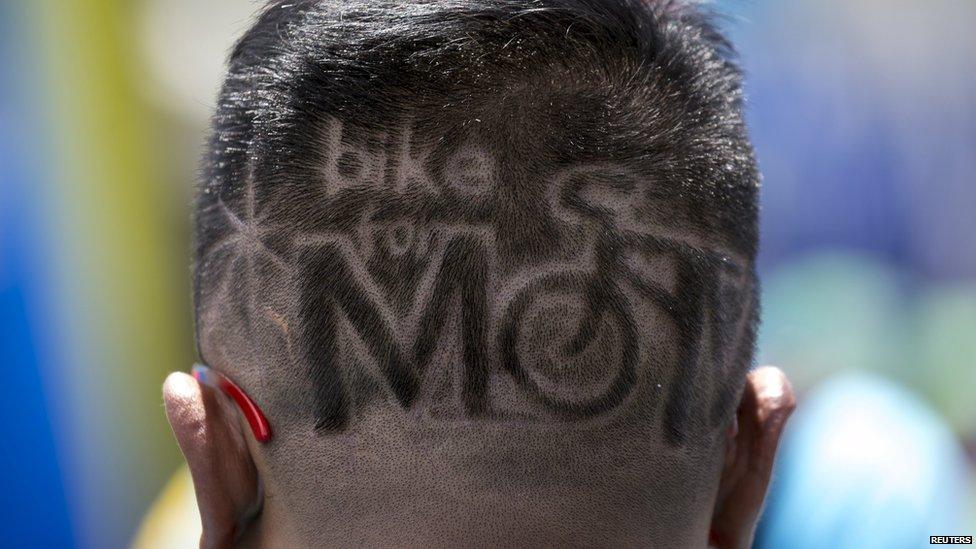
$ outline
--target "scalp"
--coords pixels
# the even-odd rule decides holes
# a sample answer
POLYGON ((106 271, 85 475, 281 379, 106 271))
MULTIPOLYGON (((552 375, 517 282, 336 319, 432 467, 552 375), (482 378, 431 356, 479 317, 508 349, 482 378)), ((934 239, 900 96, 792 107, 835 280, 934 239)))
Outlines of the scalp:
POLYGON ((580 2, 423 2, 398 11, 381 2, 272 4, 235 50, 220 106, 198 208, 197 325, 206 328, 208 302, 219 305, 223 333, 279 350, 277 360, 305 372, 313 387, 313 425, 326 431, 346 428, 353 412, 349 384, 411 409, 449 317, 459 306, 463 347, 445 384, 462 385, 459 405, 469 416, 505 416, 489 404, 498 377, 511 378, 549 413, 523 410, 521 415, 570 418, 594 415, 619 405, 648 368, 676 372, 666 410, 670 440, 684 441, 694 384, 704 378, 699 351, 708 336, 714 359, 735 363, 718 383, 709 425, 723 420, 751 351, 756 172, 741 120, 738 75, 727 48, 697 12, 674 3, 580 2), (607 384, 601 397, 569 399, 548 395, 597 378, 607 384), (653 334, 667 334, 681 357, 651 365, 653 334), (564 337, 568 358, 540 354, 539 337, 564 337), (365 381, 353 381, 337 366, 354 355, 360 363, 365 381), (617 351, 620 373, 598 362, 617 351), (557 314, 546 324, 538 314, 557 314), (265 326, 255 338, 254 321, 265 326))
MULTIPOLYGON (((569 486, 585 477, 593 487, 634 486, 635 509, 667 511, 640 493, 681 493, 672 480, 641 477, 649 468, 711 474, 720 438, 751 362, 758 308, 755 274, 758 174, 742 120, 740 78, 730 49, 699 10, 677 2, 569 0, 482 0, 411 3, 305 1, 272 4, 235 48, 217 112, 197 205, 196 295, 198 340, 204 360, 238 380, 264 407, 277 432, 267 455, 285 493, 301 494, 312 471, 336 468, 388 490, 408 491, 411 481, 440 490, 437 506, 456 497, 459 486, 483 496, 498 486, 560 491, 568 513, 583 512, 569 486), (297 471, 294 467, 312 447, 316 457, 297 471)), ((704 504, 689 495, 688 508, 704 504)))
POLYGON ((755 270, 759 178, 742 118, 740 78, 731 50, 700 10, 685 2, 621 0, 431 0, 411 3, 318 1, 272 2, 235 48, 214 121, 197 201, 195 282, 198 343, 203 360, 229 375, 260 403, 277 433, 260 457, 270 503, 320 513, 317 524, 348 539, 385 516, 388 524, 413 524, 385 540, 437 534, 446 542, 459 531, 495 531, 502 540, 562 524, 565 540, 580 539, 594 520, 614 530, 622 544, 640 544, 708 507, 722 438, 751 360, 759 306, 755 270), (659 525, 629 533, 634 518, 659 525))

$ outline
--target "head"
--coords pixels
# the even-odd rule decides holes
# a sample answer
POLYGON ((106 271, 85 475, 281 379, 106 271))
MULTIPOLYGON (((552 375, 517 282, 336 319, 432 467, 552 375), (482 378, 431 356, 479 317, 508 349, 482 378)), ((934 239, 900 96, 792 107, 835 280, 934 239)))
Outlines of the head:
POLYGON ((747 544, 762 502, 779 431, 793 403, 789 387, 776 369, 750 371, 759 306, 755 269, 759 177, 742 118, 741 80, 729 46, 695 5, 663 0, 431 0, 415 3, 316 0, 271 3, 234 49, 217 109, 196 205, 195 300, 200 360, 233 380, 260 406, 275 432, 269 443, 257 443, 227 397, 177 373, 166 382, 167 410, 195 481, 207 545, 239 540, 300 545, 346 546, 703 545, 709 538, 726 545, 747 544))

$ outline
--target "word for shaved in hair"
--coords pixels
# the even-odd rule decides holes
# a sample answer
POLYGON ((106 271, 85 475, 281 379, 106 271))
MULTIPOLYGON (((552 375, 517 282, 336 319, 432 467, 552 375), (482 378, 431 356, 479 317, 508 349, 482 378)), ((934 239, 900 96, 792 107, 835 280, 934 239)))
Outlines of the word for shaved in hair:
MULTIPOLYGON (((449 419, 590 420, 618 409, 634 394, 651 356, 676 356, 661 395, 666 437, 673 445, 684 442, 695 400, 694 381, 702 376, 732 377, 733 364, 751 357, 752 274, 738 256, 656 223, 647 179, 613 163, 563 166, 533 182, 506 183, 492 155, 468 142, 417 147, 409 129, 360 137, 345 134, 337 122, 324 131, 321 191, 311 200, 315 225, 294 235, 289 269, 298 280, 302 354, 315 394, 316 429, 332 433, 348 428, 358 410, 384 402, 449 419), (650 349, 653 332, 667 329, 675 334, 673 349, 650 349), (512 395, 501 387, 513 387, 525 404, 512 413, 512 395), (670 325, 649 321, 648 309, 670 325)), ((715 421, 732 402, 734 387, 717 382, 718 393, 710 402, 715 421)))

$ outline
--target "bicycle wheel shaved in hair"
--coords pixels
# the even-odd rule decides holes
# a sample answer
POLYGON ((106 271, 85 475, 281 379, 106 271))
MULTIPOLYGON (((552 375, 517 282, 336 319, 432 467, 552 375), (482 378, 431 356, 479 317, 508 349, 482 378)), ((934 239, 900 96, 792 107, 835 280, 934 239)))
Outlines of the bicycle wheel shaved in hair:
POLYGON ((436 538, 446 545, 517 545, 538 535, 556 545, 690 544, 708 519, 723 443, 752 360, 758 305, 755 270, 759 177, 743 121, 740 75, 731 49, 698 4, 660 0, 427 0, 415 2, 306 0, 271 2, 234 48, 217 108, 196 207, 195 296, 198 346, 203 361, 234 378, 262 407, 276 433, 259 458, 267 499, 297 517, 295 539, 356 545, 408 545, 436 538))

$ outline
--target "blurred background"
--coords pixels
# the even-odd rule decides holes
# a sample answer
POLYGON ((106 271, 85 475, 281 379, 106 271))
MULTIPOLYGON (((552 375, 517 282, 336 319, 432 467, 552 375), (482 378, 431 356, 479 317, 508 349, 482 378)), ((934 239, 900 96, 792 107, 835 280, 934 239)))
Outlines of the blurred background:
MULTIPOLYGON (((0 412, 6 421, 0 443, 0 539, 4 545, 118 547, 131 542, 139 522, 181 460, 162 413, 160 385, 168 370, 187 369, 194 359, 189 278, 190 205, 197 163, 226 55, 259 6, 248 0, 8 0, 0 3, 0 353, 4 375, 0 412)), ((878 381, 929 416, 922 434, 941 429, 971 474, 976 459, 976 81, 976 3, 971 0, 730 0, 717 2, 747 70, 748 116, 762 170, 764 316, 759 361, 783 366, 803 398, 852 371, 878 381)), ((961 514, 969 532, 922 532, 926 535, 973 534, 976 529, 973 475, 956 475, 935 501, 961 514)), ((906 434, 909 449, 927 442, 906 434)))

